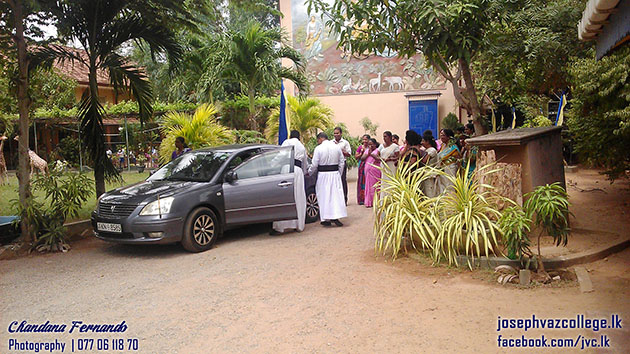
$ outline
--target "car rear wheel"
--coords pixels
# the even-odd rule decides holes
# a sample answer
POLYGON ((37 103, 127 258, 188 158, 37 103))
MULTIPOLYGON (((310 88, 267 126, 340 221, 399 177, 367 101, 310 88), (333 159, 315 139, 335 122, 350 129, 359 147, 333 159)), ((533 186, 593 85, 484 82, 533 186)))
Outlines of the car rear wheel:
POLYGON ((192 211, 188 217, 184 229, 184 235, 182 239, 182 245, 188 252, 201 252, 209 249, 213 246, 220 234, 221 230, 218 220, 215 214, 211 209, 205 207, 201 207, 192 211))
POLYGON ((311 223, 317 221, 319 218, 319 209, 316 192, 314 188, 312 188, 307 191, 306 196, 306 220, 305 218, 306 223, 311 223))

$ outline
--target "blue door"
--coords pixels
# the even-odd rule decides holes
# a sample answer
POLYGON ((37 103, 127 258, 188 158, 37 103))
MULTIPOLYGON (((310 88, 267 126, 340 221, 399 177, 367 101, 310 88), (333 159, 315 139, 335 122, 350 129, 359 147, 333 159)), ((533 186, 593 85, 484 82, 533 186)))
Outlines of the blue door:
POLYGON ((409 101, 409 129, 416 131, 421 137, 425 130, 432 130, 434 138, 437 136, 438 118, 437 100, 418 100, 416 101, 409 101))

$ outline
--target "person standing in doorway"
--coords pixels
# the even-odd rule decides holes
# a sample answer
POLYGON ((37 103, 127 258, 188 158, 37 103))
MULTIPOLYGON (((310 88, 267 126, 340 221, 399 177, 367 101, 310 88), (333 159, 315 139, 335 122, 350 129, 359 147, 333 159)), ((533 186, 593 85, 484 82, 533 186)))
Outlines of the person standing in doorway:
POLYGON ((347 173, 347 166, 346 161, 347 157, 351 155, 351 149, 350 145, 348 141, 342 138, 342 128, 337 126, 334 130, 334 143, 338 145, 341 149, 344 158, 343 163, 343 171, 341 175, 342 184, 343 188, 343 192, 345 204, 347 205, 348 198, 347 173))
POLYGON ((338 226, 344 226, 339 219, 347 216, 347 212, 346 205, 343 198, 343 188, 341 178, 345 163, 343 154, 338 144, 328 141, 328 137, 323 131, 317 135, 318 146, 315 148, 311 165, 308 170, 308 174, 312 174, 317 170, 318 174, 316 186, 316 191, 320 212, 321 225, 329 226, 333 223, 338 226))
POLYGON ((304 184, 304 174, 308 171, 306 149, 299 139, 301 134, 296 130, 292 130, 290 133, 290 138, 285 140, 282 144, 282 147, 293 146, 294 152, 295 167, 294 170, 294 195, 297 212, 297 219, 291 220, 273 222, 271 235, 277 235, 291 229, 293 229, 298 232, 303 231, 305 227, 306 207, 306 198, 304 184))

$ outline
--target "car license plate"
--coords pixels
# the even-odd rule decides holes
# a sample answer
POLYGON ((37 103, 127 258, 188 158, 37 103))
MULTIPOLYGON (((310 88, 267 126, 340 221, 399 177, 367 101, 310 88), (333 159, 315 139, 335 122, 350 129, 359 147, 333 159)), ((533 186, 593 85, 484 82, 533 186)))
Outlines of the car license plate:
POLYGON ((97 230, 100 231, 110 232, 117 233, 122 233, 122 226, 119 224, 108 223, 104 223, 98 222, 97 225, 97 230))

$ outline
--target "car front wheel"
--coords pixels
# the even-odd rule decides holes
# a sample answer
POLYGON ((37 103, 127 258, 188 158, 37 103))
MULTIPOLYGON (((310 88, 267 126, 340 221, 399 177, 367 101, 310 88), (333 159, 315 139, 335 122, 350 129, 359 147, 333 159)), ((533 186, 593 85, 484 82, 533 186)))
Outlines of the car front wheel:
POLYGON ((316 192, 314 188, 312 188, 307 191, 306 198, 306 220, 305 218, 306 223, 311 223, 317 221, 319 218, 319 209, 316 192))
POLYGON ((205 207, 201 207, 192 211, 188 217, 184 227, 184 235, 182 239, 182 245, 188 252, 200 252, 208 250, 213 246, 220 234, 221 230, 218 220, 215 214, 211 209, 205 207))

